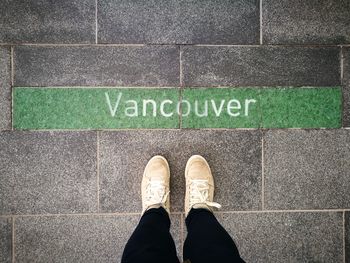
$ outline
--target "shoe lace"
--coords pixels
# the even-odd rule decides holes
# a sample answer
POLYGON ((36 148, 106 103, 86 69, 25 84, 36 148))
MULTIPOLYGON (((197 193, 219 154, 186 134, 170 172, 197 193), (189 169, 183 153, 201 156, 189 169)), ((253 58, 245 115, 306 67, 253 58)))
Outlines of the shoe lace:
POLYGON ((151 180, 147 186, 146 189, 145 203, 147 207, 153 205, 164 205, 170 192, 165 190, 166 188, 165 182, 161 180, 151 180))
POLYGON ((197 204, 202 204, 206 205, 210 208, 212 207, 221 208, 221 205, 215 202, 208 201, 209 197, 209 185, 210 187, 208 180, 193 179, 195 180, 190 180, 190 197, 189 204, 190 208, 197 204))

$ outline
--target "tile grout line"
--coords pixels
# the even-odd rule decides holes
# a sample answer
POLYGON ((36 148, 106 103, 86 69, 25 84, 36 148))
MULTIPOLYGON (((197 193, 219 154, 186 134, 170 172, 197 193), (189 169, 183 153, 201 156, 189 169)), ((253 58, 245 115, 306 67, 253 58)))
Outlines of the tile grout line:
POLYGON ((97 15, 98 11, 97 6, 98 8, 98 4, 97 1, 99 0, 95 0, 95 44, 98 44, 98 19, 97 21, 98 16, 97 15))
MULTIPOLYGON (((179 128, 125 128, 103 129, 65 129, 20 129, 18 130, 29 132, 85 132, 89 132, 100 131, 111 132, 134 131, 160 131, 164 130, 171 131, 179 131, 179 128)), ((340 128, 184 128, 185 130, 192 131, 228 131, 232 132, 243 131, 252 131, 267 130, 282 131, 280 130, 289 131, 299 130, 318 131, 322 131, 326 130, 330 131, 333 130, 337 130, 340 128)), ((344 127, 341 129, 350 129, 350 127, 344 127)))
POLYGON ((180 44, 179 47, 179 69, 180 73, 179 71, 180 77, 179 75, 180 79, 180 87, 181 87, 185 86, 183 84, 183 70, 182 66, 183 68, 182 61, 182 52, 183 52, 180 44))
POLYGON ((181 235, 180 233, 181 239, 181 249, 183 248, 184 244, 184 215, 185 214, 181 213, 181 229, 180 227, 181 235))
MULTIPOLYGON (((52 214, 21 214, 13 215, 11 216, 20 217, 67 217, 72 216, 72 217, 76 216, 80 217, 78 216, 126 216, 141 215, 141 213, 139 212, 124 212, 126 213, 120 212, 108 212, 104 213, 72 213, 52 214)), ((171 214, 178 214, 181 212, 174 212, 171 214)))
POLYGON ((344 108, 345 104, 344 99, 344 93, 343 76, 343 48, 344 47, 340 46, 340 76, 341 94, 341 128, 343 128, 345 126, 344 121, 345 123, 344 116, 344 108))
POLYGON ((179 106, 178 113, 180 113, 179 116, 179 129, 181 130, 183 128, 182 125, 182 109, 183 111, 182 107, 183 91, 183 90, 180 86, 179 93, 179 103, 180 101, 179 106))
MULTIPOLYGON (((91 47, 133 47, 148 46, 145 44, 131 44, 111 43, 97 43, 97 45, 95 40, 94 42, 88 43, 0 43, 0 47, 3 46, 7 46, 14 45, 19 46, 40 47, 91 47)), ((150 45, 153 46, 162 46, 159 44, 153 44, 155 45, 150 45)), ((173 46, 175 45, 169 44, 166 45, 169 46, 173 46)), ((95 36, 96 38, 96 34, 95 32, 95 36)), ((96 29, 96 24, 95 27, 96 29)))
MULTIPOLYGON (((15 88, 46 89, 82 89, 86 90, 91 89, 154 89, 163 90, 180 88, 180 85, 166 86, 158 86, 154 85, 150 86, 145 85, 137 86, 136 85, 130 86, 126 85, 122 86, 114 85, 105 85, 99 84, 94 86, 92 85, 58 85, 44 86, 46 85, 34 85, 30 86, 28 85, 18 86, 15 88)), ((223 86, 215 85, 201 85, 197 86, 193 85, 185 86, 184 84, 183 88, 191 88, 195 90, 208 89, 214 88, 220 90, 227 90, 231 89, 232 90, 251 89, 253 88, 257 90, 261 91, 265 89, 274 89, 279 90, 283 89, 296 90, 304 90, 311 89, 318 90, 326 88, 329 89, 335 89, 341 86, 340 84, 333 86, 313 86, 308 85, 302 86, 304 85, 289 86, 291 85, 276 86, 272 85, 264 86, 252 85, 254 86, 241 85, 231 86, 227 85, 223 86)))
POLYGON ((15 47, 11 46, 10 51, 10 58, 11 82, 11 117, 11 129, 13 132, 14 128, 14 109, 13 111, 14 103, 14 48, 15 47))
POLYGON ((97 191, 97 211, 99 214, 100 210, 100 184, 99 163, 99 136, 99 131, 97 131, 96 135, 97 139, 96 144, 96 173, 97 179, 96 177, 97 191))
POLYGON ((14 84, 14 46, 11 46, 10 50, 11 56, 11 63, 10 61, 11 67, 11 85, 13 88, 14 84))
POLYGON ((181 113, 179 115, 179 129, 182 129, 182 103, 183 87, 183 76, 182 59, 182 49, 180 44, 179 46, 179 75, 180 81, 179 98, 179 112, 177 113, 181 113))
POLYGON ((47 90, 54 89, 82 89, 86 90, 93 89, 129 89, 133 90, 134 89, 149 89, 154 90, 152 89, 164 90, 177 88, 179 87, 173 86, 117 86, 113 85, 109 86, 105 85, 101 85, 99 86, 21 86, 17 88, 21 88, 39 89, 49 89, 47 90))
POLYGON ((12 263, 16 262, 15 261, 15 218, 13 215, 12 220, 12 243, 11 241, 12 249, 12 263))
POLYGON ((345 211, 344 209, 342 216, 343 222, 342 221, 343 226, 342 229, 343 227, 343 262, 346 263, 346 253, 345 238, 345 211))
MULTIPOLYGON (((21 217, 61 217, 88 216, 137 216, 141 216, 141 212, 102 212, 98 213, 72 213, 52 214, 24 214, 4 215, 0 215, 0 218, 4 218, 21 217)), ((184 212, 179 212, 175 211, 177 212, 171 212, 170 215, 180 215, 184 212)))
MULTIPOLYGON (((260 47, 262 44, 198 44, 174 44, 170 43, 164 44, 150 44, 144 43, 146 44, 126 43, 97 43, 97 45, 95 40, 95 43, 9 43, 11 42, 5 43, 0 43, 0 46, 9 46, 13 45, 20 46, 32 46, 43 47, 47 46, 58 47, 62 47, 66 46, 69 47, 80 46, 84 47, 88 46, 95 47, 135 47, 158 46, 175 46, 179 45, 193 47, 260 47)), ((311 48, 309 47, 320 48, 327 48, 342 47, 340 46, 346 47, 350 47, 350 45, 340 44, 342 45, 336 44, 266 44, 267 47, 285 47, 289 48, 298 47, 311 48)), ((263 35, 261 33, 261 38, 263 35)))
POLYGON ((15 70, 14 63, 14 48, 15 47, 11 46, 11 63, 10 61, 11 65, 11 87, 13 87, 15 77, 15 73, 14 68, 15 70))
POLYGON ((262 153, 262 157, 261 155, 262 163, 261 162, 262 166, 262 179, 261 184, 262 182, 261 189, 261 200, 262 204, 261 209, 263 210, 265 209, 264 205, 265 201, 264 193, 265 189, 264 174, 264 137, 262 132, 261 146, 262 150, 261 149, 262 153))
POLYGON ((306 210, 300 209, 296 209, 292 210, 288 209, 284 210, 237 210, 217 211, 214 213, 223 214, 227 213, 230 214, 234 213, 232 214, 238 213, 236 214, 242 213, 240 214, 259 213, 303 213, 301 212, 310 213, 333 213, 342 212, 347 211, 345 212, 350 212, 350 209, 346 208, 348 209, 304 209, 306 210))
POLYGON ((262 17, 263 19, 262 12, 262 0, 259 1, 260 17, 260 45, 264 44, 263 43, 263 39, 262 28, 262 17))
MULTIPOLYGON (((216 214, 238 214, 261 213, 329 213, 346 212, 350 212, 350 207, 345 209, 309 209, 301 210, 303 209, 296 210, 298 209, 292 210, 237 210, 215 211, 216 214)), ((141 212, 108 212, 104 213, 73 213, 51 214, 24 214, 8 215, 4 215, 0 216, 0 218, 19 217, 43 217, 76 216, 126 216, 141 215, 141 212)), ((180 215, 184 212, 178 211, 174 211, 176 212, 171 212, 172 215, 180 215)))
POLYGON ((343 70, 344 64, 343 50, 343 46, 340 46, 340 82, 341 80, 340 84, 342 85, 344 84, 343 80, 344 74, 344 68, 343 70))

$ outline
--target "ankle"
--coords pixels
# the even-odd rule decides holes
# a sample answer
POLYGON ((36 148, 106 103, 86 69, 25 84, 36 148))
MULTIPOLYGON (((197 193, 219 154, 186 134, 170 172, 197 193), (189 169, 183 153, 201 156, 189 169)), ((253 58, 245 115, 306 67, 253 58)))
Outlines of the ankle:
POLYGON ((189 211, 186 214, 185 212, 185 217, 187 217, 190 213, 192 210, 203 209, 208 211, 212 213, 213 213, 213 209, 207 205, 206 204, 198 203, 199 204, 194 204, 194 205, 190 207, 189 211))
POLYGON ((195 209, 205 209, 211 212, 213 211, 208 205, 199 203, 197 204, 195 204, 190 208, 195 209))
POLYGON ((155 205, 151 205, 146 208, 142 213, 141 215, 142 215, 146 212, 151 209, 156 209, 163 208, 168 214, 169 216, 170 214, 170 212, 166 206, 162 204, 153 204, 155 205))

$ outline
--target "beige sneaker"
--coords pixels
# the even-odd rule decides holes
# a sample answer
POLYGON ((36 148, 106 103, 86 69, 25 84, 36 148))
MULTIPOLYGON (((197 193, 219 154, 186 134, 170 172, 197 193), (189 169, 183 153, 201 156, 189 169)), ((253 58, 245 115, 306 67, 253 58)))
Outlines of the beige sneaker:
POLYGON ((164 157, 160 156, 153 156, 149 161, 145 168, 141 185, 142 201, 142 214, 147 210, 151 208, 156 208, 163 207, 170 214, 170 199, 169 195, 170 191, 170 171, 169 166, 167 161, 164 157))
POLYGON ((185 212, 186 218, 192 207, 193 208, 203 208, 208 210, 213 211, 212 207, 221 208, 220 204, 213 202, 214 192, 214 182, 210 167, 207 162, 202 156, 198 155, 194 155, 188 160, 185 171, 186 184, 185 205, 185 212))

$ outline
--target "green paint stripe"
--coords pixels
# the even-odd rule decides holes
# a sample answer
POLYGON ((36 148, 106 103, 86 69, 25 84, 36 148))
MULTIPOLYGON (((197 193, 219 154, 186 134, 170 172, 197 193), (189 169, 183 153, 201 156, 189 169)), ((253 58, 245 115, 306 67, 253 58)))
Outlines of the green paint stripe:
POLYGON ((321 128, 341 128, 341 88, 337 87, 307 88, 208 88, 187 88, 181 91, 177 88, 89 88, 85 87, 77 88, 14 88, 14 129, 107 129, 130 128, 179 128, 179 111, 182 110, 182 120, 181 127, 186 128, 321 128), (182 101, 178 102, 181 96, 182 101))
POLYGON ((261 121, 260 104, 259 95, 260 89, 256 88, 196 88, 190 89, 184 89, 182 96, 183 106, 182 127, 185 128, 259 128, 261 121), (191 110, 187 116, 188 105, 191 105, 191 110))
POLYGON ((340 88, 315 88, 293 89, 271 89, 261 90, 260 98, 262 117, 262 128, 287 128, 291 127, 298 128, 341 128, 342 108, 342 96, 340 88))
MULTIPOLYGON (((153 100, 158 105, 163 101, 169 100, 176 104, 179 99, 179 93, 178 89, 146 89, 142 88, 134 89, 94 88, 15 88, 14 99, 14 127, 17 129, 103 129, 126 128, 179 128, 179 116, 174 114, 170 117, 165 117, 161 115, 158 108, 154 118, 152 103, 149 101, 145 116, 143 116, 142 105, 139 104, 135 106, 134 101, 153 100), (119 95, 120 97, 119 105, 117 104, 119 95)), ((171 105, 165 104, 163 108, 164 112, 168 112, 171 105)))
POLYGON ((197 117, 195 109, 187 116, 182 116, 182 127, 187 128, 296 128, 337 128, 341 127, 341 88, 337 87, 333 88, 313 88, 309 87, 301 88, 295 88, 289 87, 287 88, 219 88, 215 89, 211 88, 200 89, 196 88, 184 90, 182 99, 189 102, 192 105, 198 105, 199 113, 203 113, 204 101, 207 100, 208 108, 208 117, 197 117), (223 102, 222 112, 220 117, 217 116, 217 110, 223 102))

